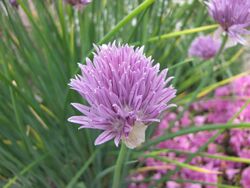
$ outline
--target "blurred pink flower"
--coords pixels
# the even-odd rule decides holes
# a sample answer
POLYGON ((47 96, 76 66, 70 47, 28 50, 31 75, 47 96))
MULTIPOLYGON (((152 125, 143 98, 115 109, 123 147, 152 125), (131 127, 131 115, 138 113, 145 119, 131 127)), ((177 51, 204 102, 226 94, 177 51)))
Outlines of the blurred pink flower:
POLYGON ((199 36, 201 37, 197 37, 192 43, 189 49, 189 56, 192 57, 198 57, 204 60, 207 60, 213 58, 218 52, 220 48, 221 44, 221 42, 213 39, 211 36, 199 36))
MULTIPOLYGON (((190 109, 183 114, 183 117, 177 120, 177 114, 184 109, 179 107, 177 111, 166 114, 155 131, 154 138, 164 134, 170 125, 173 126, 172 131, 175 132, 190 126, 201 126, 205 124, 211 124, 226 123, 243 105, 250 96, 250 76, 245 76, 234 81, 230 84, 221 87, 216 90, 213 98, 208 100, 202 100, 191 105, 190 109)), ((250 188, 250 166, 248 169, 245 164, 198 156, 197 156, 189 163, 192 165, 211 170, 220 172, 223 174, 206 174, 186 169, 182 169, 176 174, 172 178, 207 182, 216 184, 220 178, 221 179, 226 182, 233 183, 238 180, 238 176, 241 174, 242 178, 241 183, 244 188, 250 188)), ((246 158, 250 159, 250 129, 231 129, 218 137, 213 143, 209 144, 205 152, 211 155, 232 156, 246 158)), ((217 131, 204 131, 202 132, 180 136, 160 143, 153 149, 169 149, 187 152, 195 152, 214 135, 217 131)), ((209 186, 211 185, 202 186, 198 184, 187 183, 181 184, 171 181, 166 182, 166 187, 181 188, 199 187, 214 188, 217 186, 209 186)), ((246 122, 250 122, 250 104, 239 116, 234 123, 246 122)), ((160 155, 183 162, 187 159, 187 155, 183 154, 177 154, 174 152, 168 152, 160 155)), ((145 165, 148 166, 166 165, 166 163, 151 158, 145 160, 145 165)), ((156 170, 154 174, 161 174, 163 177, 170 169, 164 170, 156 170)), ((168 163, 174 168, 175 166, 168 163)))
POLYGON ((244 188, 250 188, 250 167, 248 168, 247 168, 243 171, 242 176, 241 183, 243 187, 244 188))

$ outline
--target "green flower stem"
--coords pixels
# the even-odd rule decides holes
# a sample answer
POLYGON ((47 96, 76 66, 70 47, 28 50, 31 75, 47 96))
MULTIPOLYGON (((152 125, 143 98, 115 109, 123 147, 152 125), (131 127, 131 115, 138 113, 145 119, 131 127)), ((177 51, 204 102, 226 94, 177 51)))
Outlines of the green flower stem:
POLYGON ((211 25, 199 27, 185 30, 173 32, 166 34, 158 36, 153 37, 148 40, 148 42, 154 42, 158 40, 163 40, 171 38, 178 37, 184 35, 192 34, 195 33, 209 30, 213 30, 217 28, 218 26, 218 24, 213 24, 215 25, 211 25))
POLYGON ((118 158, 116 162, 114 174, 113 183, 112 188, 119 188, 121 187, 120 184, 122 181, 120 180, 122 173, 122 169, 124 162, 125 156, 126 158, 126 153, 127 149, 125 144, 122 143, 118 158))
POLYGON ((223 38, 221 46, 219 50, 219 51, 214 59, 215 63, 217 61, 225 48, 226 44, 228 40, 228 35, 226 34, 223 38))
POLYGON ((97 155, 97 154, 99 151, 99 149, 97 149, 84 164, 80 169, 73 177, 67 185, 66 188, 73 188, 77 182, 78 180, 81 176, 87 169, 89 166, 94 160, 97 155))
POLYGON ((177 161, 179 160, 175 160, 165 157, 165 156, 163 157, 150 154, 145 154, 144 157, 147 158, 153 158, 157 160, 159 160, 166 163, 173 164, 182 168, 187 169, 198 172, 202 173, 211 174, 216 174, 220 173, 218 171, 214 171, 199 167, 191 165, 181 162, 177 161))
MULTIPOLYGON (((219 159, 223 161, 229 161, 233 162, 242 163, 250 164, 250 159, 246 158, 234 157, 221 155, 217 155, 206 153, 197 153, 199 156, 204 157, 210 158, 213 159, 219 159)), ((147 153, 147 155, 154 156, 159 156, 161 154, 172 152, 177 154, 188 155, 192 154, 192 152, 188 151, 181 150, 169 149, 162 149, 154 151, 147 153)), ((136 158, 143 157, 145 157, 145 154, 143 153, 138 153, 140 154, 135 154, 136 158)))
POLYGON ((187 59, 178 63, 177 63, 174 65, 168 68, 168 70, 176 69, 177 68, 183 65, 185 65, 195 60, 192 58, 188 58, 190 59, 187 59))
POLYGON ((216 184, 214 183, 205 182, 199 181, 189 180, 181 179, 172 179, 170 180, 178 183, 188 183, 197 184, 204 185, 208 185, 221 188, 239 188, 241 187, 228 185, 217 183, 216 184))
MULTIPOLYGON (((112 165, 114 166, 109 167, 98 173, 94 180, 93 181, 91 187, 92 188, 96 187, 97 182, 100 182, 102 178, 106 176, 108 174, 114 171, 116 165, 112 165)), ((129 161, 123 163, 126 165, 134 165, 139 162, 137 161, 139 160, 132 160, 134 161, 129 161)))

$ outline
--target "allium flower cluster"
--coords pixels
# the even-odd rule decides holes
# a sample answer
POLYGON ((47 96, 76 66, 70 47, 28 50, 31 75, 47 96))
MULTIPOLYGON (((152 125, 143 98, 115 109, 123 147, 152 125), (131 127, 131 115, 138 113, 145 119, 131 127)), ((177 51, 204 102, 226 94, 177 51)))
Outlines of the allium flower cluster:
POLYGON ((197 38, 196 38, 192 43, 189 49, 189 56, 193 57, 197 57, 203 59, 203 60, 207 60, 214 57, 219 51, 221 44, 221 42, 212 38, 211 36, 201 36, 197 38))
POLYGON ((172 77, 167 78, 167 69, 160 71, 159 64, 154 65, 154 61, 150 57, 146 57, 143 52, 143 48, 134 48, 128 45, 122 45, 114 43, 95 47, 96 51, 94 55, 93 62, 89 59, 86 59, 86 65, 79 65, 81 70, 81 75, 77 75, 70 83, 71 88, 77 91, 88 102, 89 106, 76 103, 71 104, 84 115, 70 117, 69 121, 74 123, 81 124, 80 128, 85 128, 98 129, 103 131, 95 141, 95 146, 113 139, 117 147, 121 140, 130 148, 134 148, 141 144, 145 139, 145 131, 148 125, 153 122, 159 122, 159 115, 164 111, 173 105, 168 105, 169 101, 175 97, 176 90, 172 86, 168 86, 169 82, 171 81, 172 77))
POLYGON ((250 34, 250 33, 247 29, 250 25, 250 1, 248 0, 209 0, 207 3, 210 14, 213 18, 214 20, 220 24, 220 32, 218 33, 225 32, 228 34, 231 39, 237 43, 245 44, 247 42, 243 39, 242 35, 249 34, 250 34))
MULTIPOLYGON (((199 101, 193 104, 188 111, 186 111, 181 119, 177 121, 177 115, 178 111, 182 111, 181 107, 179 107, 177 113, 172 112, 165 115, 165 116, 157 128, 154 137, 158 137, 168 130, 171 124, 173 126, 170 130, 175 132, 186 127, 195 125, 200 126, 207 124, 226 123, 243 105, 250 97, 250 75, 236 80, 231 84, 218 88, 215 92, 213 99, 199 101)), ((183 169, 173 176, 172 179, 177 179, 199 181, 216 184, 219 182, 225 184, 236 185, 240 185, 244 188, 250 188, 250 168, 246 164, 214 159, 206 157, 196 156, 190 163, 190 164, 213 171, 220 172, 220 174, 216 173, 209 174, 192 171, 188 169, 183 169)), ((250 159, 250 129, 232 129, 227 131, 219 137, 213 143, 209 144, 205 152, 211 155, 220 155, 246 158, 250 159)), ((174 151, 190 152, 194 153, 214 135, 217 131, 205 131, 197 133, 185 135, 159 143, 154 149, 169 149, 171 152, 161 154, 161 156, 165 156, 169 158, 183 162, 187 159, 187 154, 178 154, 174 151)), ((150 158, 144 160, 145 166, 150 167, 157 167, 154 172, 140 174, 141 179, 146 178, 152 178, 152 183, 155 179, 155 177, 160 178, 176 166, 150 158), (163 170, 162 166, 169 166, 163 170)), ((208 188, 216 188, 216 186, 208 185, 203 186, 198 184, 186 183, 180 184, 173 181, 170 181, 165 183, 166 188, 186 188, 195 187, 199 188, 203 187, 208 188)), ((244 122, 250 122, 250 106, 248 106, 235 121, 235 123, 244 122)), ((133 188, 138 188, 141 184, 132 182, 133 188)), ((138 177, 139 173, 135 176, 138 177)))

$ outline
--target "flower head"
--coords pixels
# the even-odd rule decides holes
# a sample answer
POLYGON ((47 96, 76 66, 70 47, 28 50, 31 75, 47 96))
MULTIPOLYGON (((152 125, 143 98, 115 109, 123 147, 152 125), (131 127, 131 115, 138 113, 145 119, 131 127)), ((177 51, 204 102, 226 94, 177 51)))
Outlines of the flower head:
POLYGON ((89 128, 103 130, 103 133, 99 135, 95 142, 95 146, 113 139, 117 147, 121 140, 130 148, 134 148, 142 143, 145 138, 145 131, 149 123, 159 121, 159 115, 165 110, 172 106, 167 104, 171 99, 175 97, 176 90, 171 86, 167 86, 172 77, 166 79, 167 73, 166 69, 160 72, 159 68, 159 64, 153 65, 154 61, 149 57, 148 59, 143 52, 143 48, 136 48, 126 45, 118 45, 115 43, 96 47, 96 54, 94 54, 93 63, 90 59, 86 59, 86 65, 79 65, 81 70, 82 75, 78 75, 73 79, 71 79, 70 86, 85 98, 90 106, 72 103, 74 107, 85 115, 70 117, 69 121, 74 123, 81 124, 80 128, 89 128))
POLYGON ((9 3, 14 7, 18 8, 18 4, 17 0, 9 0, 9 3))
POLYGON ((198 57, 204 60, 207 60, 215 56, 218 52, 220 48, 222 42, 214 40, 212 37, 208 36, 201 36, 197 38, 192 42, 192 43, 189 50, 189 56, 196 57, 198 57))
POLYGON ((222 30, 228 34, 235 42, 243 44, 245 43, 245 40, 240 36, 243 34, 250 34, 250 32, 246 28, 250 26, 250 1, 248 0, 211 0, 207 3, 210 14, 213 18, 214 20, 220 24, 222 30))

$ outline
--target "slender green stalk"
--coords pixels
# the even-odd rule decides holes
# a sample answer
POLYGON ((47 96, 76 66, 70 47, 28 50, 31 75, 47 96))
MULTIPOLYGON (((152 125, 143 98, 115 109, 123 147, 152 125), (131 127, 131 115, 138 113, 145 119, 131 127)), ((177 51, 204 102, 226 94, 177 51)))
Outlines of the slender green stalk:
POLYGON ((195 59, 187 59, 185 60, 180 62, 168 68, 170 70, 174 69, 187 64, 193 61, 195 59))
POLYGON ((214 59, 215 64, 216 62, 219 58, 225 48, 226 44, 228 40, 228 35, 226 34, 223 38, 221 46, 219 50, 214 59))
POLYGON ((84 164, 71 180, 66 187, 67 188, 73 188, 75 185, 77 181, 89 166, 93 161, 97 154, 99 150, 96 150, 84 164))
MULTIPOLYGON (((219 159, 223 161, 228 161, 242 163, 250 164, 250 159, 244 158, 234 157, 222 155, 212 155, 208 153, 197 153, 198 156, 200 156, 215 159, 219 159)), ((168 149, 160 149, 160 150, 149 152, 151 153, 147 153, 147 155, 154 156, 158 156, 158 155, 166 153, 171 152, 178 154, 182 154, 189 155, 193 153, 191 152, 182 150, 168 149)), ((142 157, 146 155, 141 153, 136 157, 142 157)))
POLYGON ((178 183, 187 183, 198 184, 206 186, 206 185, 209 186, 217 187, 222 188, 239 188, 241 187, 235 186, 227 185, 216 183, 217 184, 213 183, 198 181, 191 180, 181 179, 172 179, 170 180, 178 183))
POLYGON ((149 158, 153 158, 157 160, 164 161, 162 162, 173 164, 179 167, 187 169, 198 172, 202 173, 211 174, 219 174, 219 172, 218 171, 214 171, 203 168, 202 168, 195 166, 191 165, 168 158, 164 156, 165 157, 162 157, 150 154, 145 154, 145 156, 143 157, 149 158))
POLYGON ((121 188, 122 186, 121 187, 122 182, 120 178, 121 178, 122 174, 122 169, 124 162, 125 156, 126 158, 126 153, 127 149, 125 144, 122 143, 118 158, 116 162, 115 170, 114 172, 113 183, 112 188, 121 188))
POLYGON ((217 28, 218 26, 218 24, 213 24, 215 25, 211 25, 199 27, 191 29, 184 30, 180 31, 176 31, 171 33, 166 34, 154 37, 152 37, 147 41, 150 42, 154 42, 158 40, 163 40, 176 37, 184 35, 193 34, 199 32, 201 32, 209 30, 213 30, 217 28))

